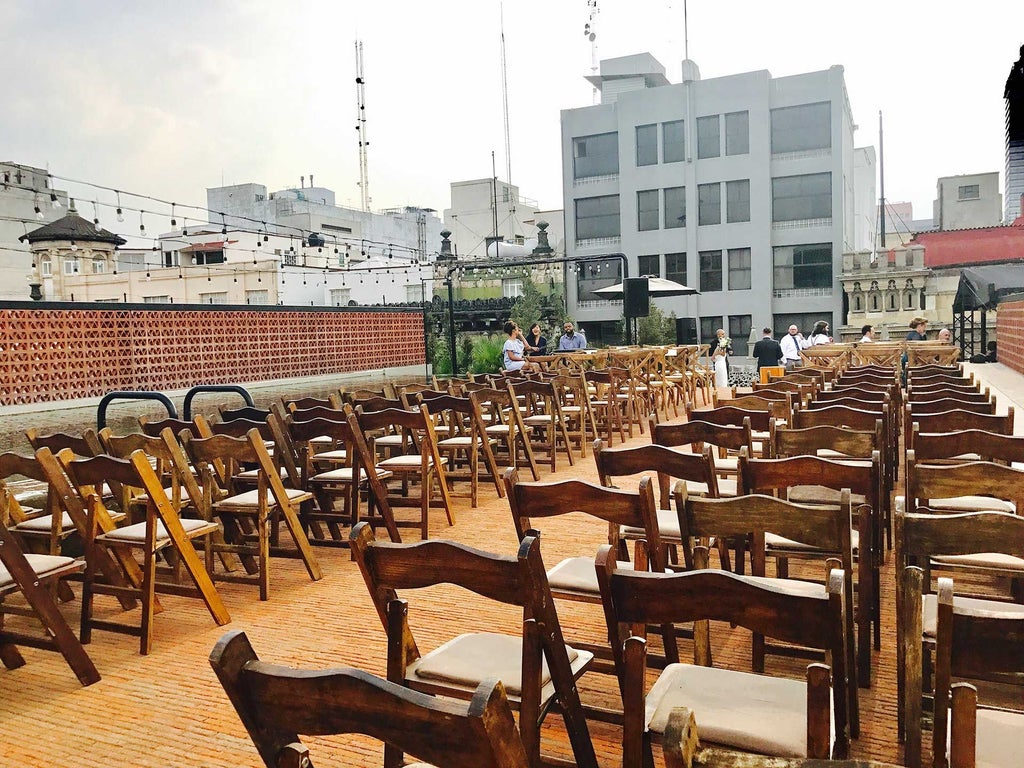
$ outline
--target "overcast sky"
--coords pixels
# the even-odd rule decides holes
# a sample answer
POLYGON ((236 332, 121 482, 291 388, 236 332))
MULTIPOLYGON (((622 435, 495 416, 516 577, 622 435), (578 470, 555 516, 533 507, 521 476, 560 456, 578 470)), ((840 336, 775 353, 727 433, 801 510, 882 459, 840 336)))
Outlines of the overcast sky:
MULTIPOLYGON (((274 189, 298 185, 300 174, 336 191, 339 204, 359 205, 354 40, 363 40, 370 189, 374 209, 411 204, 441 209, 449 206, 449 182, 490 176, 493 150, 500 178, 507 177, 503 120, 499 0, 302 0, 135 0, 0 0, 0 47, 5 65, 0 116, 0 159, 46 167, 58 175, 204 206, 206 187, 255 181, 274 189)), ((978 0, 968 4, 941 0, 774 0, 689 0, 689 51, 705 78, 763 69, 777 77, 843 65, 860 146, 878 144, 878 110, 884 112, 886 195, 890 201, 912 201, 916 218, 930 217, 937 176, 993 171, 1004 172, 1003 85, 1024 41, 1024 1, 978 0)), ((503 8, 510 112, 511 180, 544 208, 561 208, 559 110, 591 104, 591 44, 583 33, 590 11, 587 0, 506 0, 503 8)), ((597 0, 597 59, 649 51, 665 65, 670 80, 678 83, 683 52, 683 0, 597 0)), ((58 182, 88 200, 98 193, 58 182)))

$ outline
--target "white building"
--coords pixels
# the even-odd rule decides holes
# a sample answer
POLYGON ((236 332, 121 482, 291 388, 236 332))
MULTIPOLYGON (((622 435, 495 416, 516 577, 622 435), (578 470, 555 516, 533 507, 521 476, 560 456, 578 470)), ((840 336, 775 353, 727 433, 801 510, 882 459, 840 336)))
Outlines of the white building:
POLYGON ((453 249, 459 258, 484 258, 489 243, 496 239, 505 243, 528 246, 527 251, 536 245, 536 214, 538 210, 538 202, 521 196, 518 186, 493 178, 487 178, 450 183, 451 207, 443 211, 445 228, 450 231, 453 249))
MULTIPOLYGON (((563 181, 567 256, 625 253, 629 275, 659 275, 701 290, 698 296, 657 299, 658 307, 681 318, 693 318, 701 339, 709 339, 720 326, 732 337, 737 354, 745 354, 745 341, 758 338, 763 325, 782 331, 794 322, 807 332, 816 320, 839 321, 843 299, 838 278, 843 252, 870 246, 875 198, 874 150, 855 150, 853 121, 841 68, 775 78, 765 70, 702 80, 693 61, 684 61, 682 83, 670 83, 663 66, 647 53, 602 61, 599 74, 587 78, 601 90, 601 104, 562 111, 563 181)), ((569 308, 592 340, 613 339, 622 316, 622 303, 597 300, 592 290, 621 280, 621 261, 613 256, 597 270, 586 265, 567 287, 569 308)))
POLYGON ((957 175, 950 177, 940 177, 937 182, 936 198, 933 202, 933 218, 937 229, 942 231, 997 226, 1003 222, 1003 202, 1000 190, 998 171, 986 173, 957 175))
POLYGON ((0 167, 0 300, 13 300, 24 301, 29 299, 29 279, 33 274, 33 262, 28 245, 19 238, 42 225, 54 222, 67 214, 67 192, 53 189, 48 170, 10 162, 1 162, 0 167))

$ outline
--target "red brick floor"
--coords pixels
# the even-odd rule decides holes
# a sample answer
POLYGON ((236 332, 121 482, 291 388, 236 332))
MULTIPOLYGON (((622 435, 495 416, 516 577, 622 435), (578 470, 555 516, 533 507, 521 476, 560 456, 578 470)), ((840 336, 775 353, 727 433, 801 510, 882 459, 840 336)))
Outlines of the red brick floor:
MULTIPOLYGON (((312 583, 297 560, 274 560, 269 601, 260 603, 253 587, 230 584, 219 585, 233 620, 226 628, 216 627, 200 602, 163 596, 165 611, 156 618, 154 651, 148 658, 138 655, 136 638, 98 632, 88 649, 104 679, 83 689, 58 655, 25 648, 26 666, 14 671, 0 669, 0 766, 63 766, 83 768, 114 766, 258 766, 260 760, 206 661, 213 644, 227 629, 244 630, 262 659, 307 668, 349 665, 384 674, 385 638, 357 569, 346 551, 318 549, 325 577, 312 583)), ((853 744, 853 756, 897 762, 894 601, 892 558, 883 571, 882 651, 874 654, 874 688, 861 692, 862 736, 853 744)), ((410 621, 421 648, 428 648, 457 633, 479 627, 518 632, 520 617, 480 598, 448 588, 436 588, 410 598, 410 621)), ((481 506, 471 510, 466 499, 456 501, 456 525, 446 528, 442 514, 434 514, 431 537, 448 538, 492 551, 515 553, 516 542, 507 502, 483 485, 481 506)), ((567 518, 543 521, 541 550, 549 566, 565 556, 595 553, 607 531, 603 523, 567 518)), ((379 746, 357 738, 307 739, 317 766, 380 766, 379 746)), ((559 603, 559 614, 567 637, 604 638, 603 621, 599 607, 559 603)), ((716 663, 749 670, 749 635, 726 629, 716 630, 716 663)), ((590 729, 602 766, 619 765, 621 730, 595 722, 590 729)), ((614 680, 608 676, 589 675, 581 685, 585 701, 610 705, 618 700, 614 680)), ((559 719, 551 716, 545 729, 545 751, 571 757, 559 719)), ((560 472, 544 479, 578 477, 597 480, 591 455, 570 469, 562 460, 560 472)), ((776 668, 800 675, 798 662, 775 660, 776 668)), ((77 626, 78 601, 64 605, 68 618, 77 626)))

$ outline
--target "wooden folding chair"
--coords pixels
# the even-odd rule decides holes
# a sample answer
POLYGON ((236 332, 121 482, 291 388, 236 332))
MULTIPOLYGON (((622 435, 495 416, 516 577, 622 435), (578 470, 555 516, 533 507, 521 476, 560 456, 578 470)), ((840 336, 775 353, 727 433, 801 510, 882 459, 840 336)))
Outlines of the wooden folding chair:
MULTIPOLYGON (((356 422, 364 436, 379 430, 385 430, 396 435, 405 450, 383 459, 376 458, 377 469, 390 471, 403 482, 403 491, 401 495, 389 491, 388 502, 392 510, 398 507, 419 507, 419 520, 414 522, 424 540, 429 537, 429 509, 443 508, 449 525, 454 525, 455 521, 446 474, 448 459, 439 454, 433 430, 433 424, 425 406, 421 405, 417 410, 409 411, 391 408, 379 411, 366 412, 357 407, 356 422), (419 497, 409 496, 410 480, 419 482, 419 497), (435 485, 438 490, 435 498, 434 493, 435 485)), ((375 458, 366 456, 362 461, 366 464, 375 458)), ((397 521, 397 526, 410 525, 405 521, 397 521)))
POLYGON ((441 768, 528 768, 530 764, 500 680, 490 679, 479 683, 468 704, 423 694, 355 669, 340 667, 319 671, 293 669, 260 661, 243 631, 227 633, 212 650, 209 661, 267 768, 312 766, 308 749, 299 740, 300 733, 318 736, 350 733, 365 734, 385 743, 386 766, 399 766, 405 752, 441 768))
POLYGON ((202 491, 201 514, 207 520, 220 520, 224 530, 225 543, 212 545, 215 552, 232 552, 240 557, 247 570, 246 575, 229 572, 213 574, 215 579, 241 583, 257 583, 261 600, 269 599, 269 567, 271 555, 301 559, 311 579, 318 580, 323 576, 319 563, 300 521, 299 505, 314 498, 310 492, 285 486, 258 430, 253 427, 244 438, 220 435, 200 439, 184 431, 182 438, 186 452, 199 472, 202 491), (255 482, 256 489, 241 492, 234 483, 242 465, 254 465, 256 477, 245 482, 255 482), (294 543, 294 549, 278 546, 277 528, 280 522, 284 523, 294 543), (218 470, 218 464, 224 467, 223 475, 218 470))
POLYGON ((89 685, 100 679, 99 673, 57 606, 54 596, 56 586, 65 577, 81 574, 85 567, 85 561, 61 555, 57 552, 38 554, 25 552, 16 530, 8 530, 12 517, 12 508, 17 509, 19 504, 4 481, 13 475, 23 475, 22 469, 36 462, 30 458, 7 453, 0 455, 0 660, 9 670, 24 666, 25 660, 16 646, 22 645, 61 653, 82 684, 89 685), (25 615, 42 624, 44 634, 29 633, 10 627, 5 621, 5 615, 25 615), (12 605, 8 598, 20 593, 28 604, 24 607, 12 605))
POLYGON ((368 519, 373 523, 383 523, 392 542, 401 542, 401 537, 387 501, 386 481, 392 477, 392 472, 378 469, 372 461, 365 465, 359 458, 370 454, 366 445, 356 446, 365 439, 355 423, 355 415, 334 411, 338 419, 315 418, 307 421, 289 420, 286 428, 297 451, 296 460, 300 471, 299 488, 311 492, 316 500, 317 511, 303 510, 301 518, 312 534, 311 543, 339 547, 349 547, 349 538, 342 528, 354 526, 360 519, 360 489, 365 487, 368 499, 368 519), (329 468, 321 470, 317 463, 326 452, 315 453, 314 440, 327 437, 331 444, 331 452, 344 456, 341 462, 331 461, 329 468), (342 510, 336 510, 336 500, 342 501, 342 510), (324 534, 320 524, 326 525, 329 536, 324 534))
MULTIPOLYGON (((882 485, 879 454, 874 450, 869 463, 825 459, 815 456, 797 456, 780 459, 749 459, 741 453, 740 462, 741 492, 751 494, 764 493, 804 504, 835 504, 849 493, 850 503, 851 548, 857 557, 857 611, 850 617, 857 627, 856 666, 849 664, 851 675, 856 671, 859 687, 870 687, 872 623, 875 629, 876 650, 881 646, 880 622, 879 523, 882 485)), ((807 542, 770 531, 765 538, 766 553, 778 560, 777 570, 780 576, 788 576, 786 561, 791 558, 819 558, 834 555, 831 551, 823 552, 807 542)), ((852 569, 844 560, 843 567, 850 575, 852 586, 852 569)), ((853 595, 848 594, 849 608, 853 609, 853 595)))
MULTIPOLYGON (((585 370, 583 374, 587 385, 589 396, 588 405, 596 423, 604 432, 604 439, 609 446, 613 445, 613 434, 617 431, 622 442, 626 441, 626 428, 623 417, 623 407, 619 396, 623 382, 621 374, 614 368, 604 370, 585 370)), ((630 437, 632 437, 632 422, 627 419, 630 437)))
POLYGON ((524 380, 508 382, 514 399, 522 401, 522 424, 530 428, 530 437, 534 455, 541 454, 547 458, 551 472, 557 471, 557 452, 563 448, 571 467, 574 463, 569 436, 557 393, 553 382, 524 380))
MULTIPOLYGON (((438 453, 448 457, 449 461, 446 477, 449 482, 469 481, 470 491, 460 495, 470 499, 472 509, 478 507, 479 484, 481 476, 493 483, 499 497, 504 497, 504 489, 493 450, 498 439, 485 435, 485 429, 476 418, 472 402, 468 399, 444 394, 426 397, 422 391, 415 396, 433 418, 440 418, 443 414, 448 416, 445 433, 437 436, 438 453), (479 460, 483 455, 483 467, 479 460)), ((459 495, 452 491, 451 496, 459 495)))
POLYGON ((202 538, 207 565, 211 563, 210 538, 218 529, 216 524, 203 519, 180 519, 142 450, 133 452, 128 460, 102 455, 87 459, 58 459, 88 509, 89 532, 84 541, 86 562, 82 599, 81 636, 83 643, 90 643, 93 628, 140 637, 140 654, 150 653, 153 640, 153 619, 157 606, 154 595, 158 592, 202 599, 216 624, 223 625, 231 619, 195 547, 195 541, 202 538), (128 488, 142 488, 147 496, 146 519, 140 523, 104 531, 99 521, 108 514, 95 489, 112 480, 128 488), (138 587, 130 584, 112 584, 101 578, 99 565, 103 557, 102 550, 142 551, 142 577, 138 587), (96 619, 93 614, 94 595, 130 596, 142 602, 142 613, 139 625, 96 619), (172 550, 194 586, 157 580, 157 554, 162 550, 172 550))
MULTIPOLYGON (((664 731, 671 710, 684 705, 704 719, 707 737, 716 743, 762 754, 816 757, 846 757, 849 746, 848 702, 844 610, 844 575, 839 568, 829 573, 826 594, 796 594, 759 579, 717 570, 703 570, 653 576, 619 568, 611 546, 602 546, 597 557, 598 578, 624 706, 623 768, 653 765, 652 740, 664 731), (707 620, 726 621, 784 641, 824 650, 831 667, 820 663, 809 665, 806 682, 713 668, 707 620), (649 691, 645 693, 646 627, 650 624, 695 621, 694 664, 669 664, 649 691), (834 738, 830 733, 830 710, 834 724, 834 738)), ((706 565, 706 550, 702 550, 697 563, 706 565)))
POLYGON ((270 409, 265 409, 247 406, 231 409, 223 406, 219 406, 220 422, 231 422, 239 420, 249 421, 261 423, 265 422, 270 413, 270 409))
MULTIPOLYGON (((580 512, 607 524, 607 539, 628 562, 628 555, 619 533, 624 527, 643 531, 643 537, 636 537, 633 563, 622 566, 661 573, 666 569, 665 550, 661 540, 652 483, 649 477, 641 478, 637 492, 604 487, 578 480, 551 482, 519 482, 517 470, 510 469, 503 475, 513 519, 520 541, 534 532, 533 520, 580 512)), ((553 597, 578 602, 597 604, 601 602, 591 555, 565 558, 546 573, 553 597)), ((604 644, 578 642, 577 646, 596 655, 594 671, 611 673, 611 650, 604 644)), ((662 629, 666 658, 670 661, 678 660, 674 628, 665 625, 662 629)))
MULTIPOLYGON (((903 705, 898 712, 899 735, 906 735, 908 765, 918 760, 920 739, 921 697, 915 679, 929 681, 931 665, 930 653, 938 635, 936 594, 931 591, 931 570, 940 565, 948 568, 951 563, 969 561, 972 567, 974 589, 985 583, 979 577, 1000 581, 1024 569, 1024 519, 1018 515, 998 512, 940 513, 933 510, 897 514, 897 654, 898 696, 903 705)), ((993 615, 1007 614, 1024 621, 1024 604, 998 599, 990 589, 984 594, 961 594, 952 599, 956 609, 993 615)))
POLYGON ((494 453, 498 466, 528 467, 534 480, 540 480, 539 471, 532 448, 532 442, 529 434, 530 430, 522 421, 522 414, 515 398, 507 386, 496 388, 476 384, 466 385, 463 390, 473 404, 474 416, 482 433, 498 441, 497 447, 504 447, 504 454, 494 453))
MULTIPOLYGON (((769 438, 769 425, 774 413, 774 408, 756 410, 734 407, 729 400, 721 400, 719 405, 711 408, 693 409, 686 407, 687 421, 696 421, 725 426, 740 426, 748 419, 750 423, 753 455, 764 455, 765 444, 769 438)), ((720 456, 719 471, 734 469, 735 460, 728 462, 724 461, 725 456, 720 456)))
MULTIPOLYGON (((389 681, 428 693, 468 699, 482 680, 498 676, 508 692, 510 703, 520 711, 520 730, 532 767, 540 764, 540 726, 546 712, 556 703, 562 713, 577 766, 596 767, 596 759, 575 681, 588 669, 593 657, 589 652, 567 646, 554 608, 536 536, 523 537, 516 557, 493 555, 452 542, 428 541, 412 544, 377 543, 367 525, 359 523, 352 533, 352 550, 387 635, 389 681), (522 608, 522 636, 483 632, 464 634, 422 655, 409 627, 407 603, 398 593, 439 584, 451 584, 491 600, 522 608)), ((545 762, 565 763, 547 757, 545 762)))
MULTIPOLYGON (((762 494, 753 494, 731 499, 711 499, 688 496, 681 482, 676 497, 676 508, 687 570, 698 567, 699 554, 694 544, 714 538, 720 539, 751 536, 751 575, 768 583, 766 566, 767 556, 766 539, 772 537, 801 542, 810 549, 806 556, 825 562, 825 575, 833 567, 841 568, 844 575, 844 608, 847 656, 846 668, 852 681, 856 662, 854 651, 852 555, 850 528, 850 493, 844 490, 834 504, 798 504, 762 494), (812 547, 817 556, 809 553, 812 547)), ((800 649, 769 644, 763 635, 755 632, 752 641, 752 670, 763 674, 766 650, 786 656, 800 655, 800 649)), ((778 588, 797 594, 825 595, 825 585, 814 580, 809 581, 779 578, 774 581, 778 588)), ((851 736, 859 737, 859 706, 857 686, 848 686, 851 736)), ((864 663, 870 663, 870 655, 866 652, 864 663)))
MULTIPOLYGON (((652 425, 651 432, 653 444, 674 448, 689 445, 691 453, 702 453, 706 444, 718 450, 714 458, 717 477, 717 495, 722 497, 737 496, 738 453, 746 447, 748 454, 753 451, 752 432, 748 417, 739 425, 724 425, 696 420, 680 423, 671 423, 652 425)), ((687 486, 690 493, 694 494, 702 492, 700 485, 691 481, 687 486)))

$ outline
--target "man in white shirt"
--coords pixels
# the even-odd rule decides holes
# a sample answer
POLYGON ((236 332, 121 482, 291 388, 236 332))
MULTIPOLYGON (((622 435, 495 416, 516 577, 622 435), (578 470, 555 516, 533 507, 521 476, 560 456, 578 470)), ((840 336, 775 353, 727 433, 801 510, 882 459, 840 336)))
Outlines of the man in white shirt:
POLYGON ((788 330, 788 334, 780 341, 783 353, 783 363, 787 369, 799 366, 801 363, 800 350, 808 346, 803 336, 796 325, 791 325, 788 330))
POLYGON ((874 342, 874 335, 873 326, 869 325, 862 326, 862 336, 861 343, 867 343, 874 342))

